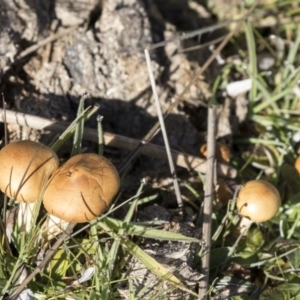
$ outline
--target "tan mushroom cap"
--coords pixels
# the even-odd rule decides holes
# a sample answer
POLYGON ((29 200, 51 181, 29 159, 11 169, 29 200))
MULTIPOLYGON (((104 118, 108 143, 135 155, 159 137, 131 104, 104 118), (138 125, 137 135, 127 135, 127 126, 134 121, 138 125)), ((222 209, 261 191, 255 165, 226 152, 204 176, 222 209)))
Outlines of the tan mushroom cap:
POLYGON ((224 178, 219 177, 217 180, 218 186, 217 184, 216 197, 216 202, 226 205, 228 204, 229 200, 233 198, 233 195, 229 187, 226 182, 224 178))
MULTIPOLYGON (((227 163, 230 161, 231 155, 230 151, 227 145, 223 143, 219 142, 216 142, 216 153, 215 153, 217 161, 221 162, 222 163, 227 163)), ((207 144, 203 144, 200 148, 199 151, 201 155, 205 158, 207 158, 207 144)))
POLYGON ((93 153, 89 153, 77 155, 68 160, 57 172, 52 178, 44 194, 43 201, 46 210, 51 214, 67 222, 81 223, 90 221, 98 217, 109 205, 119 190, 120 182, 119 175, 117 171, 110 161, 104 157, 93 153))
POLYGON ((254 222, 264 222, 272 218, 277 212, 281 204, 280 196, 278 191, 273 185, 266 181, 262 180, 253 180, 247 182, 241 189, 238 194, 237 201, 237 207, 239 214, 243 216, 248 218, 254 222))
POLYGON ((294 165, 297 172, 300 177, 300 156, 298 156, 295 162, 295 165, 294 165))
POLYGON ((31 203, 37 200, 41 195, 51 174, 59 168, 59 161, 55 152, 46 146, 37 142, 26 140, 12 142, 5 146, 0 152, 0 189, 9 197, 21 202, 31 203))

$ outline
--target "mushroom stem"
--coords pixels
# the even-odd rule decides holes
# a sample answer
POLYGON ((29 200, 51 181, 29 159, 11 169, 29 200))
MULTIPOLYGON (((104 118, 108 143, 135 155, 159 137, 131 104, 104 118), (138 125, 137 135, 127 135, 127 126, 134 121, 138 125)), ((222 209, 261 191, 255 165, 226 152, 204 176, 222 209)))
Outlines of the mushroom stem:
POLYGON ((27 233, 29 233, 32 227, 32 221, 35 202, 29 203, 20 202, 19 205, 17 216, 17 221, 18 227, 20 231, 24 231, 27 233))
POLYGON ((66 230, 69 224, 69 222, 61 220, 61 219, 57 217, 50 214, 49 214, 46 220, 42 226, 41 229, 41 239, 45 241, 46 242, 48 242, 58 235, 66 230))
POLYGON ((245 217, 241 217, 241 219, 239 225, 238 230, 240 234, 241 235, 245 236, 247 233, 249 229, 253 223, 254 222, 249 219, 245 217))

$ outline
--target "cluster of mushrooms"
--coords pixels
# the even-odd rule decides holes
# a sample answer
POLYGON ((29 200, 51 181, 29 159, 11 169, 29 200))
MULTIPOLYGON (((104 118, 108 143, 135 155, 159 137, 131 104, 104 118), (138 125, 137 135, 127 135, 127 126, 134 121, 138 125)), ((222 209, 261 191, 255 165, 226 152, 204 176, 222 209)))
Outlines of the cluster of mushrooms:
MULTIPOLYGON (((249 228, 252 222, 258 222, 258 223, 267 221, 274 217, 278 210, 281 204, 281 199, 278 190, 269 182, 262 180, 252 180, 245 183, 240 189, 237 196, 236 203, 238 213, 243 217, 239 227, 249 228)), ((217 202, 227 203, 233 196, 230 190, 222 178, 218 178, 218 187, 216 193, 217 202)), ((230 160, 230 151, 225 144, 217 142, 216 145, 216 160, 220 163, 228 163, 230 160)), ((200 147, 200 153, 203 157, 207 157, 207 146, 205 144, 200 147)), ((299 158, 299 175, 300 173, 300 156, 299 158)))
POLYGON ((97 218, 108 206, 119 190, 120 182, 119 175, 112 163, 103 156, 92 153, 79 154, 72 157, 68 160, 60 167, 58 158, 55 152, 46 146, 37 142, 25 140, 10 143, 4 147, 0 152, 1 171, 0 174, 0 190, 10 198, 20 202, 18 216, 18 223, 27 232, 30 230, 32 209, 34 204, 38 199, 42 199, 44 207, 49 214, 49 217, 45 226, 47 231, 47 235, 52 232, 53 236, 65 228, 61 224, 88 222, 97 218))

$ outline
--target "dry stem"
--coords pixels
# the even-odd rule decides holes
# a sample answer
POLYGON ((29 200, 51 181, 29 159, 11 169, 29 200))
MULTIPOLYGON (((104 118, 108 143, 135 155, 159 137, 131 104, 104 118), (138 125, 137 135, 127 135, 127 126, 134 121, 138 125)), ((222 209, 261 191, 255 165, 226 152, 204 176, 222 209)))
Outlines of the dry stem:
POLYGON ((212 208, 214 190, 214 186, 215 148, 216 140, 215 142, 216 122, 216 106, 214 105, 208 108, 208 127, 207 150, 207 168, 205 184, 205 192, 204 203, 203 218, 202 235, 202 239, 204 243, 204 250, 203 252, 201 270, 204 277, 200 282, 199 287, 199 295, 200 299, 206 299, 209 281, 210 258, 211 238, 211 230, 212 208))
POLYGON ((166 152, 169 163, 169 166, 173 182, 176 197, 178 206, 179 209, 183 208, 183 203, 182 201, 180 189, 176 172, 170 147, 168 137, 165 126, 164 119, 162 113, 158 95, 155 81, 153 71, 151 67, 151 61, 149 51, 148 49, 145 49, 145 54, 149 76, 152 88, 155 103, 159 121, 165 145, 166 152))

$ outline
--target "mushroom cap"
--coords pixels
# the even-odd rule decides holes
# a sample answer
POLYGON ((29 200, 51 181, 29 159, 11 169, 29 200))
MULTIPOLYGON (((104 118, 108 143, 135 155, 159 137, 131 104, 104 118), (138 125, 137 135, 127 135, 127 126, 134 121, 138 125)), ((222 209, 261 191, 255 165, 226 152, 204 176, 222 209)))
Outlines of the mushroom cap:
POLYGON ((300 177, 300 156, 298 156, 295 162, 295 165, 294 165, 297 172, 300 177))
POLYGON ((12 142, 2 148, 0 152, 0 189, 9 197, 21 202, 31 203, 35 201, 40 197, 51 174, 59 168, 59 161, 55 152, 48 147, 40 143, 28 140, 18 141, 12 142))
MULTIPOLYGON (((220 142, 216 142, 216 153, 215 153, 217 161, 221 162, 222 163, 227 163, 230 161, 231 155, 230 151, 226 144, 220 142)), ((207 144, 203 144, 200 148, 199 151, 202 156, 206 158, 207 158, 207 144)))
POLYGON ((228 204, 229 200, 233 198, 233 195, 229 187, 226 182, 223 178, 220 177, 217 179, 218 187, 216 191, 216 202, 226 205, 228 204))
POLYGON ((74 156, 67 161, 55 174, 50 181, 44 193, 43 201, 45 209, 51 214, 67 222, 80 223, 91 221, 99 216, 109 205, 119 190, 120 182, 119 175, 116 169, 109 160, 102 156, 91 153, 87 153, 74 156))
POLYGON ((276 213, 281 204, 280 196, 278 191, 273 185, 266 181, 262 180, 251 180, 246 183, 241 189, 238 194, 237 201, 237 207, 239 214, 243 216, 248 218, 254 222, 264 222, 272 218, 276 213))

